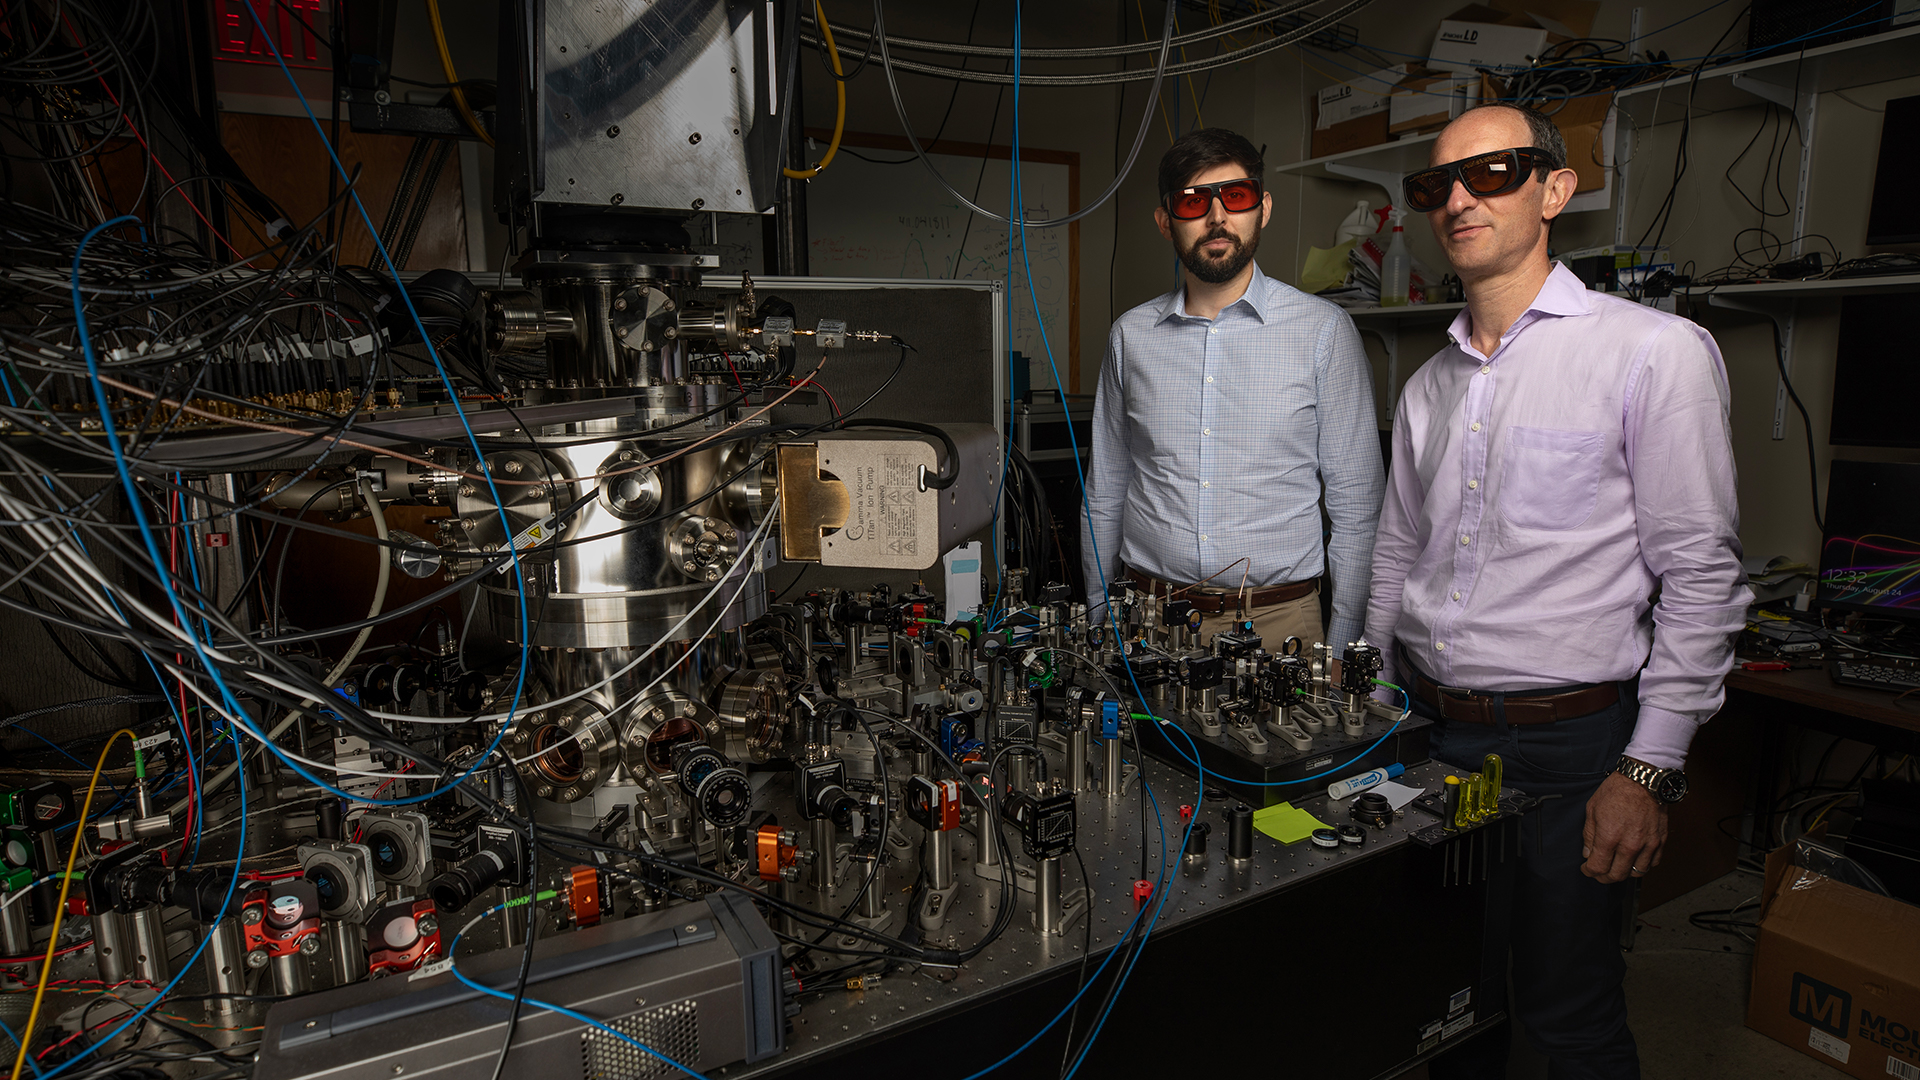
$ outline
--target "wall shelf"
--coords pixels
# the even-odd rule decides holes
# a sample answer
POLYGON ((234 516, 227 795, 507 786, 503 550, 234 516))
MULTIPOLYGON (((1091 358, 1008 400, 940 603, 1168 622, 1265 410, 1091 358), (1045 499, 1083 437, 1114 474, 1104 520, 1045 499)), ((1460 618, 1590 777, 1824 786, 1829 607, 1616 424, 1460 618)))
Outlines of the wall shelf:
MULTIPOLYGON (((1696 115, 1753 105, 1770 88, 1785 97, 1826 93, 1920 74, 1920 24, 1877 35, 1845 41, 1702 72, 1693 91, 1691 110, 1696 115)), ((1638 128, 1682 120, 1688 112, 1688 76, 1683 75, 1626 88, 1616 94, 1616 104, 1638 128)))
POLYGON ((1408 173, 1429 165, 1429 147, 1439 133, 1431 132, 1373 146, 1274 167, 1272 172, 1348 181, 1359 180, 1380 187, 1387 192, 1390 202, 1397 203, 1401 195, 1401 178, 1408 173))
POLYGON ((1813 299, 1851 295, 1895 293, 1920 291, 1920 273, 1806 281, 1772 281, 1687 288, 1681 293, 1691 299, 1710 299, 1715 296, 1751 299, 1813 299))

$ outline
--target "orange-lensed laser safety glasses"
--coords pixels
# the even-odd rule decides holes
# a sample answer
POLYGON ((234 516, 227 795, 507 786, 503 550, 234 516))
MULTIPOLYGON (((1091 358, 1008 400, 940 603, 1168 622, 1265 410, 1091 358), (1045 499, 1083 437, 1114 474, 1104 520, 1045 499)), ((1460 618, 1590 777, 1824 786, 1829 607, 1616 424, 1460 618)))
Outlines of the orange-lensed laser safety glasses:
POLYGON ((1260 205, 1263 190, 1260 179, 1252 178, 1241 178, 1213 184, 1192 186, 1174 191, 1165 196, 1164 205, 1171 217, 1182 220, 1192 220, 1206 217, 1216 196, 1229 213, 1244 213, 1260 205))
POLYGON ((1506 193, 1521 187, 1538 167, 1552 167, 1552 159, 1545 150, 1533 147, 1521 147, 1490 152, 1408 174, 1402 182, 1407 207, 1416 212, 1427 213, 1446 206, 1456 179, 1474 196, 1487 197, 1506 193))

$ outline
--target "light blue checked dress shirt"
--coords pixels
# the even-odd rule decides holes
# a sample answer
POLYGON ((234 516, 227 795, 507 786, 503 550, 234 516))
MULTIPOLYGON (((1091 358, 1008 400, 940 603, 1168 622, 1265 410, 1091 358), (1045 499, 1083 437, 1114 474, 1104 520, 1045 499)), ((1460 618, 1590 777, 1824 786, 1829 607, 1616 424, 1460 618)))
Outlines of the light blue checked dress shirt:
MULTIPOLYGON (((1250 588, 1318 578, 1332 557, 1333 613, 1328 640, 1342 644, 1357 639, 1364 625, 1374 538, 1384 484, 1369 363, 1352 321, 1339 307, 1264 276, 1256 265, 1247 292, 1212 320, 1186 315, 1183 288, 1127 311, 1112 327, 1098 385, 1082 544, 1089 595, 1098 604, 1103 581, 1115 581, 1124 565, 1167 581, 1197 583, 1242 558, 1250 559, 1250 588), (1331 538, 1323 530, 1322 485, 1331 538)), ((1243 568, 1235 566, 1212 583, 1237 588, 1243 568)))

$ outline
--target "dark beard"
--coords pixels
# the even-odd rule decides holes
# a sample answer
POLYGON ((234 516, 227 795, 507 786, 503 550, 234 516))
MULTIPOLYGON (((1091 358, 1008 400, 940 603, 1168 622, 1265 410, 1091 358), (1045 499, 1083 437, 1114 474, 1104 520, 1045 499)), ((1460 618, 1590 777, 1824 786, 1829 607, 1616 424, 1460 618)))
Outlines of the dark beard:
POLYGON ((1259 245, 1259 232, 1257 228, 1244 243, 1223 229, 1212 231, 1197 240, 1187 249, 1177 251, 1178 257, 1185 268, 1202 282, 1209 284, 1221 284, 1231 280, 1242 272, 1255 256, 1259 245), (1210 241, 1223 238, 1234 242, 1235 246, 1229 255, 1217 261, 1206 258, 1199 253, 1199 248, 1210 241))

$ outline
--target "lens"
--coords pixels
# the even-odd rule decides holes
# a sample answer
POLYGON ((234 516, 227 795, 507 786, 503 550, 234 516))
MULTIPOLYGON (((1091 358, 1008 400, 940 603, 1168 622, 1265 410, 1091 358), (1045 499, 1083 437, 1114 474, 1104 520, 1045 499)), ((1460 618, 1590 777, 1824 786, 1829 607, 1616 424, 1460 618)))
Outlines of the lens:
POLYGON ((1248 211, 1259 203, 1259 193, 1256 185, 1247 181, 1240 181, 1221 186, 1218 191, 1222 204, 1227 211, 1236 213, 1248 211))
POLYGON ((1517 164, 1512 155, 1503 154, 1496 156, 1480 159, 1462 166, 1461 177, 1470 192, 1481 195, 1496 194, 1515 186, 1524 179, 1518 175, 1517 164))
POLYGON ((370 831, 366 839, 375 869, 382 877, 394 877, 405 873, 408 868, 410 851, 405 839, 389 827, 370 831))
POLYGON ((1408 176, 1403 185, 1409 208, 1425 213, 1445 205, 1451 186, 1451 175, 1445 168, 1427 170, 1408 176))
POLYGON ((1212 199, 1212 189, 1203 188, 1174 194, 1170 200, 1170 213, 1175 217, 1181 219, 1193 219, 1205 216, 1209 210, 1212 199))
POLYGON ((495 850, 488 848, 453 866, 428 884, 427 891, 439 910, 456 912, 470 903, 478 895, 499 882, 506 875, 507 861, 495 850))
POLYGON ((331 914, 338 911, 351 892, 340 879, 336 867, 321 864, 313 867, 306 872, 306 878, 313 886, 319 898, 322 911, 331 914))

